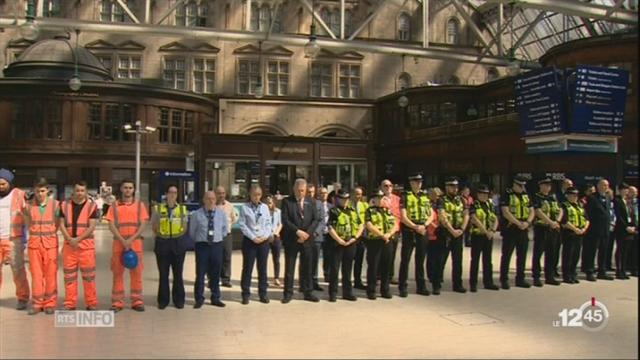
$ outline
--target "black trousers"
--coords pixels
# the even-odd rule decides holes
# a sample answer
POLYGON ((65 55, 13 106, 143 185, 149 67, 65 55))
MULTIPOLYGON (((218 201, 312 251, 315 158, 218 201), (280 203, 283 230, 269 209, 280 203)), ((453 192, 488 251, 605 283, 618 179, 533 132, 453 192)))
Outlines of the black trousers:
POLYGON ((429 240, 427 244, 427 272, 429 275, 429 279, 434 288, 439 288, 443 280, 443 258, 446 248, 446 241, 438 230, 438 237, 434 240, 429 240))
MULTIPOLYGON (((610 232, 609 241, 604 259, 604 268, 608 271, 610 271, 614 262, 614 244, 617 245, 618 243, 618 238, 614 231, 610 232)), ((616 263, 616 268, 617 266, 617 261, 616 263)), ((617 249, 616 252, 617 254, 617 249)))
POLYGON ((597 253, 597 271, 599 274, 606 273, 605 259, 610 240, 609 233, 600 235, 598 234, 591 234, 588 232, 583 241, 584 244, 582 252, 582 260, 585 274, 593 274, 596 270, 594 263, 596 260, 596 251, 597 253))
POLYGON ((281 251, 282 243, 280 238, 276 236, 273 241, 269 244, 272 256, 273 265, 274 269, 274 278, 278 280, 280 273, 280 255, 281 251))
POLYGON ((316 242, 314 238, 313 242, 314 241, 312 249, 312 274, 313 284, 318 284, 318 277, 320 261, 320 254, 322 250, 323 245, 324 244, 320 242, 316 242))
POLYGON ((562 258, 562 274, 563 280, 570 280, 576 278, 577 274, 576 268, 580 255, 581 245, 583 241, 583 236, 575 235, 577 234, 565 230, 562 234, 563 243, 562 258))
POLYGON ((322 259, 323 277, 327 279, 329 278, 330 271, 331 267, 331 257, 332 259, 331 253, 332 247, 330 246, 333 241, 329 234, 323 234, 324 239, 322 243, 322 259))
POLYGON ((352 285, 351 278, 353 262, 356 251, 356 244, 352 244, 346 247, 339 244, 334 240, 332 245, 332 261, 330 273, 329 292, 330 296, 336 296, 338 285, 338 274, 341 270, 342 292, 343 296, 352 295, 352 285))
POLYGON ((367 294, 376 294, 377 277, 379 273, 381 282, 380 291, 381 294, 390 294, 390 277, 388 276, 391 263, 392 245, 392 241, 385 244, 384 240, 380 238, 364 240, 366 248, 367 266, 367 294))
POLYGON ((560 262, 561 256, 562 236, 562 232, 560 231, 555 231, 551 233, 553 237, 555 237, 554 241, 555 247, 554 245, 553 252, 554 256, 553 259, 554 260, 553 267, 554 273, 558 273, 558 267, 560 262))
POLYGON ((218 242, 214 243, 196 242, 195 246, 196 262, 196 279, 194 287, 194 295, 196 302, 204 302, 204 280, 206 272, 209 279, 208 285, 211 291, 211 300, 219 300, 221 296, 219 283, 222 265, 223 251, 223 242, 218 242))
POLYGON ((471 286, 476 286, 478 282, 478 275, 480 258, 482 255, 483 285, 488 286, 494 284, 493 279, 492 251, 493 245, 493 240, 488 239, 486 235, 475 234, 471 233, 471 253, 470 276, 469 282, 471 286))
MULTIPOLYGON (((293 296, 293 290, 294 276, 296 268, 296 261, 299 253, 300 255, 300 279, 299 279, 301 288, 304 289, 305 294, 310 294, 313 288, 312 281, 312 271, 311 267, 312 263, 312 248, 314 244, 302 244, 296 242, 284 244, 285 260, 285 269, 284 296, 290 298, 293 296)), ((312 239, 307 241, 313 241, 312 239)))
POLYGON ((426 235, 421 235, 409 229, 403 227, 402 234, 401 258, 399 270, 398 286, 401 291, 407 289, 408 272, 409 264, 413 250, 415 249, 415 257, 414 261, 416 288, 417 291, 424 290, 426 286, 425 279, 425 258, 427 250, 427 240, 426 235))
POLYGON ((525 277, 524 271, 525 269, 525 264, 528 248, 528 230, 522 230, 514 228, 506 229, 503 233, 503 238, 501 259, 500 268, 500 282, 507 282, 509 278, 509 268, 512 256, 515 248, 517 257, 516 264, 516 282, 524 281, 525 277))
POLYGON ((229 234, 224 237, 223 242, 223 256, 221 276, 221 282, 229 282, 231 278, 231 262, 233 246, 233 240, 231 234, 229 234))
POLYGON ((358 284, 362 283, 362 269, 365 257, 365 251, 366 247, 364 243, 365 239, 362 237, 357 240, 356 246, 356 252, 354 260, 354 268, 353 272, 354 278, 354 284, 358 284))
POLYGON ((454 288, 462 287, 462 272, 463 250, 463 241, 464 235, 454 238, 447 230, 441 229, 441 235, 445 242, 445 248, 442 256, 441 271, 441 281, 445 266, 450 253, 452 262, 452 284, 454 288))
POLYGON ((630 251, 632 244, 634 240, 634 235, 617 235, 616 238, 616 250, 615 254, 616 268, 616 275, 625 275, 629 269, 630 251))
POLYGON ((258 291, 260 298, 265 298, 267 295, 268 280, 267 282, 267 267, 269 250, 270 250, 268 241, 257 244, 252 241, 247 237, 243 237, 242 249, 243 261, 241 283, 241 293, 243 298, 249 298, 252 274, 255 262, 257 262, 258 280, 258 291))
POLYGON ((390 266, 389 278, 390 280, 394 277, 395 273, 394 268, 395 270, 395 262, 397 250, 399 239, 396 237, 392 241, 391 240, 392 244, 391 265, 390 266))
POLYGON ((543 254, 544 254, 544 267, 545 279, 548 280, 554 279, 555 269, 554 264, 556 263, 555 256, 556 243, 554 242, 557 240, 556 231, 546 226, 540 226, 536 225, 534 228, 534 239, 532 265, 532 275, 534 279, 539 279, 541 276, 541 270, 540 261, 543 254))
POLYGON ((182 245, 182 238, 175 238, 165 239, 156 237, 154 251, 159 272, 159 284, 157 298, 157 302, 159 306, 165 306, 169 304, 170 300, 170 294, 169 275, 172 271, 173 279, 173 285, 171 289, 171 298, 175 306, 182 306, 185 302, 185 292, 183 278, 183 270, 186 251, 182 245))

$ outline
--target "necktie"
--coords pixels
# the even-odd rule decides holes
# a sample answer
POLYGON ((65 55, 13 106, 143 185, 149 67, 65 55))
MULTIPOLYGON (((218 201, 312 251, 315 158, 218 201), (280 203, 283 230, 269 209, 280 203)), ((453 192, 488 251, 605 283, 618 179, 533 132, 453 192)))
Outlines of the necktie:
POLYGON ((208 212, 208 224, 207 241, 211 243, 212 241, 213 243, 214 238, 213 233, 214 235, 214 211, 210 210, 208 212))
POLYGON ((300 216, 303 220, 304 218, 304 199, 301 199, 299 204, 299 208, 300 216))

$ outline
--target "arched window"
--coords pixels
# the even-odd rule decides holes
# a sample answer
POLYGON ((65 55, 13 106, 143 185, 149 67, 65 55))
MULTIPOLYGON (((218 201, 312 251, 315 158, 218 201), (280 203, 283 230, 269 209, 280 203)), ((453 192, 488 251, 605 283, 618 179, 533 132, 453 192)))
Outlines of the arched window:
POLYGON ((452 18, 448 20, 446 28, 446 42, 450 44, 459 44, 460 40, 459 33, 459 25, 460 25, 458 20, 454 18, 452 18))
POLYGON ((453 75, 449 78, 448 83, 448 84, 455 85, 460 85, 460 80, 457 76, 453 75))
POLYGON ((499 78, 499 74, 497 69, 494 67, 492 67, 487 70, 487 77, 486 81, 489 82, 495 80, 499 78))
POLYGON ((411 77, 408 73, 404 72, 399 75, 398 82, 398 87, 400 90, 408 88, 412 87, 411 82, 411 77))
POLYGON ((405 13, 403 13, 399 16, 397 25, 398 29, 397 28, 398 34, 398 40, 407 41, 411 40, 410 39, 411 33, 410 34, 411 28, 411 23, 409 15, 405 13))

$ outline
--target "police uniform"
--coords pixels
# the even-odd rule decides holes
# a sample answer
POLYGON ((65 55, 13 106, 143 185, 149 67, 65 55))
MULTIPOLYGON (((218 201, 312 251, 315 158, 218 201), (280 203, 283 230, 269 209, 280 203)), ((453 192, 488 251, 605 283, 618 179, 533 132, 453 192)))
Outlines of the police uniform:
MULTIPOLYGON (((464 230, 468 217, 468 208, 466 204, 458 194, 453 195, 448 193, 439 199, 437 209, 441 213, 439 217, 442 225, 439 227, 438 236, 438 245, 433 248, 438 253, 441 260, 439 268, 432 272, 433 280, 434 294, 438 296, 443 278, 443 272, 450 252, 452 261, 452 279, 453 291, 465 294, 466 290, 462 285, 463 238, 463 234, 455 238, 445 225, 448 223, 455 230, 464 230)), ((458 186, 458 180, 454 178, 449 178, 445 183, 446 186, 458 186)))
MULTIPOLYGON (((490 198, 483 202, 476 198, 469 210, 471 216, 481 223, 483 228, 479 227, 474 223, 471 224, 471 245, 470 284, 470 288, 472 292, 476 292, 480 257, 482 254, 483 282, 485 289, 494 290, 500 289, 493 283, 493 271, 492 260, 493 238, 488 237, 484 230, 490 231, 494 231, 496 225, 498 220, 493 203, 490 198)), ((489 188, 481 185, 478 189, 478 193, 484 193, 489 194, 489 188)))
MULTIPOLYGON (((554 230, 542 217, 536 216, 534 223, 534 243, 532 263, 532 273, 534 282, 534 286, 542 286, 540 279, 541 273, 540 262, 543 252, 545 257, 544 264, 545 283, 552 285, 558 285, 560 284, 555 278, 556 250, 559 232, 560 228, 554 230)), ((546 194, 538 192, 533 196, 532 203, 534 210, 539 210, 554 222, 558 222, 558 217, 561 213, 559 204, 556 199, 554 194, 546 194)), ((538 185, 551 184, 551 179, 547 177, 538 181, 538 185)))
MULTIPOLYGON (((425 259, 427 243, 427 239, 426 234, 420 234, 402 221, 401 226, 402 238, 401 257, 398 284, 399 292, 401 297, 407 297, 407 285, 409 262, 415 246, 415 259, 414 263, 415 269, 416 294, 427 295, 431 293, 426 289, 425 274, 425 259)), ((428 225, 427 221, 432 219, 432 207, 429 199, 426 193, 421 189, 416 193, 411 190, 406 191, 402 196, 400 202, 400 208, 406 212, 406 216, 414 225, 428 225)), ((414 174, 407 179, 410 181, 422 181, 422 174, 414 174)))
MULTIPOLYGON (((357 298, 353 295, 351 278, 353 262, 356 251, 356 246, 355 242, 347 246, 342 245, 335 240, 331 242, 332 249, 329 289, 329 300, 333 302, 336 298, 338 283, 338 274, 341 269, 343 299, 353 301, 357 298)), ((360 225, 357 214, 352 208, 348 207, 343 203, 341 207, 337 205, 330 210, 328 224, 343 241, 347 242, 358 237, 360 225)), ((344 201, 349 198, 349 194, 340 190, 336 193, 336 197, 344 201)))
MULTIPOLYGON (((390 281, 389 274, 392 262, 391 261, 393 242, 393 235, 390 240, 385 242, 384 238, 376 235, 376 234, 368 230, 365 242, 367 249, 366 253, 367 259, 367 297, 372 300, 376 300, 376 291, 377 275, 380 274, 380 293, 383 298, 392 298, 389 287, 390 281)), ((396 219, 387 207, 373 206, 368 207, 365 213, 365 223, 369 223, 384 234, 394 231, 396 224, 396 219)), ((384 194, 379 190, 372 194, 372 198, 381 198, 384 194)))
POLYGON ((171 291, 171 297, 176 308, 183 308, 185 301, 185 294, 183 278, 183 269, 186 251, 186 245, 184 237, 186 233, 188 224, 188 211, 185 205, 177 204, 173 207, 169 207, 167 203, 162 203, 154 206, 153 223, 158 225, 158 231, 156 235, 154 250, 156 257, 159 274, 159 285, 157 297, 158 307, 162 309, 168 305, 170 300, 169 295, 169 272, 172 271, 173 283, 171 291))
MULTIPOLYGON (((563 224, 562 237, 562 275, 564 283, 578 283, 576 269, 580 254, 581 246, 584 236, 576 234, 567 224, 570 224, 579 229, 586 229, 589 225, 588 218, 585 210, 582 204, 578 201, 574 202, 567 201, 562 204, 564 213, 561 222, 563 224)), ((574 188, 568 188, 566 194, 578 194, 578 190, 574 188)))
MULTIPOLYGON (((366 289, 362 282, 362 267, 364 260, 366 247, 364 241, 363 242, 365 236, 363 232, 363 234, 358 240, 356 244, 356 252, 354 262, 354 288, 359 289, 366 289)), ((353 207, 355 211, 359 218, 360 224, 364 225, 365 221, 365 215, 367 208, 368 210, 369 204, 365 201, 354 201, 353 207)))
MULTIPOLYGON (((528 249, 528 227, 523 230, 509 220, 503 215, 503 223, 501 229, 501 233, 503 238, 500 268, 500 280, 502 289, 509 289, 508 275, 510 262, 514 249, 516 250, 517 260, 516 286, 526 288, 530 287, 529 283, 525 281, 524 271, 525 267, 526 256, 528 249)), ((523 191, 517 194, 512 188, 508 188, 502 195, 500 199, 500 204, 501 208, 506 208, 519 222, 527 222, 529 227, 531 224, 533 211, 530 198, 524 189, 527 180, 521 177, 516 177, 513 182, 523 187, 523 191)))

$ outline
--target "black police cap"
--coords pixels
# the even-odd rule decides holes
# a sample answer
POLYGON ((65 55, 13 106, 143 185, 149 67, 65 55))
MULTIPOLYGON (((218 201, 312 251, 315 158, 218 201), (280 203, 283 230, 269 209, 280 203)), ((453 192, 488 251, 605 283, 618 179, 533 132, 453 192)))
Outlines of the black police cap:
POLYGON ((527 180, 525 177, 519 175, 514 177, 513 182, 517 184, 525 186, 524 185, 526 184, 527 180))
POLYGON ((350 196, 351 195, 347 192, 341 189, 340 189, 336 192, 335 196, 339 198, 346 199, 348 199, 350 196))
POLYGON ((449 177, 445 179, 445 185, 453 185, 457 186, 459 183, 457 177, 449 177))
POLYGON ((577 195, 579 193, 578 189, 574 187, 571 187, 566 190, 566 194, 573 194, 577 195))
POLYGON ((419 173, 413 173, 408 176, 408 180, 411 181, 422 181, 423 179, 422 174, 418 172, 419 173))
POLYGON ((538 185, 545 184, 551 184, 552 182, 551 178, 547 176, 548 177, 544 177, 538 180, 538 185))
POLYGON ((374 197, 380 197, 384 196, 384 194, 382 190, 378 189, 379 190, 374 190, 371 194, 372 199, 374 197))
POLYGON ((477 192, 480 193, 486 193, 486 194, 490 193, 489 187, 488 186, 484 184, 480 184, 479 186, 478 184, 477 192))

